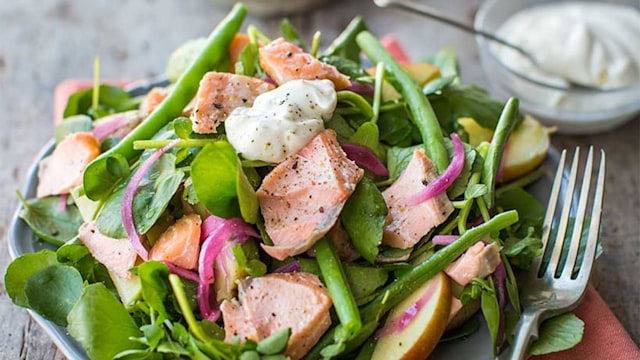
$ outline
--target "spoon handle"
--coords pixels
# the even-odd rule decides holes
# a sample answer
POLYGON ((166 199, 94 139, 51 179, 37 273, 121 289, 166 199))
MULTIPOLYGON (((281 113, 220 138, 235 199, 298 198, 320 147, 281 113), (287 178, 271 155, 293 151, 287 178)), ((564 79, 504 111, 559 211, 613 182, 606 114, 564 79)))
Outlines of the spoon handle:
POLYGON ((374 2, 377 6, 385 8, 388 7, 394 7, 416 13, 447 24, 470 33, 479 35, 508 47, 513 49, 527 58, 531 58, 530 54, 520 47, 490 33, 478 29, 449 17, 438 10, 426 4, 405 0, 374 0, 374 2))

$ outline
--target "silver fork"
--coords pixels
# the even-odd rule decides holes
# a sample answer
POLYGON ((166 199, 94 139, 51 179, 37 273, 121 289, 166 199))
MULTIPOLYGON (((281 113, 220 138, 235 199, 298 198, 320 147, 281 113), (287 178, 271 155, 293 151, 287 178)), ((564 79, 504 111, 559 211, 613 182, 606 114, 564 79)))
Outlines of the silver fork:
POLYGON ((600 164, 593 196, 588 234, 583 238, 583 227, 585 223, 585 216, 589 199, 593 167, 593 150, 591 146, 587 156, 579 198, 574 193, 580 159, 579 148, 575 150, 568 181, 566 185, 563 198, 559 200, 564 174, 566 150, 563 150, 553 184, 543 225, 543 255, 535 259, 528 277, 523 280, 521 292, 522 315, 515 332, 514 344, 511 346, 510 359, 522 359, 531 341, 538 338, 538 328, 542 321, 576 307, 585 293, 595 256, 601 216, 605 175, 605 152, 601 150, 600 164), (575 210, 573 229, 570 239, 566 234, 572 209, 575 210), (577 263, 581 240, 586 242, 582 263, 577 263), (568 254, 563 256, 564 241, 570 241, 568 254), (559 218, 555 212, 558 206, 562 209, 559 218))

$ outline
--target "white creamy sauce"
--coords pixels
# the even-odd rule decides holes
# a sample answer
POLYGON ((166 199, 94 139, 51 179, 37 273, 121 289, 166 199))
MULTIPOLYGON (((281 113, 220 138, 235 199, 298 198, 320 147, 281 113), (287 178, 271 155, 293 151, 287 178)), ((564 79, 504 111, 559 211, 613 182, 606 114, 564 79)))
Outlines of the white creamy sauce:
POLYGON ((274 163, 281 162, 289 155, 295 153, 303 147, 318 133, 324 129, 324 120, 330 119, 335 109, 337 102, 337 96, 333 83, 329 80, 294 80, 286 83, 271 91, 262 94, 256 97, 252 107, 243 107, 234 109, 225 121, 227 139, 237 151, 245 158, 251 160, 260 160, 274 163))
POLYGON ((561 86, 567 86, 569 81, 579 84, 602 88, 617 88, 640 82, 640 12, 635 8, 607 3, 585 2, 568 2, 540 5, 524 10, 513 15, 496 31, 498 35, 513 43, 521 46, 536 58, 541 68, 535 66, 523 56, 504 46, 494 45, 493 49, 500 60, 513 70, 536 80, 561 86))

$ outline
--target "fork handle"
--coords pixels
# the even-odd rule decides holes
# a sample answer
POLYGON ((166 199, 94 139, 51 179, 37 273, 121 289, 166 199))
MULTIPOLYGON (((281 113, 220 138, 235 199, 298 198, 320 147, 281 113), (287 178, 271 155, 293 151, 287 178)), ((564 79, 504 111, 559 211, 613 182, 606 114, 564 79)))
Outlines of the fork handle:
POLYGON ((522 315, 517 325, 515 332, 514 342, 511 347, 509 359, 516 360, 524 359, 528 347, 532 340, 538 339, 538 331, 541 320, 542 311, 538 310, 525 310, 522 315))

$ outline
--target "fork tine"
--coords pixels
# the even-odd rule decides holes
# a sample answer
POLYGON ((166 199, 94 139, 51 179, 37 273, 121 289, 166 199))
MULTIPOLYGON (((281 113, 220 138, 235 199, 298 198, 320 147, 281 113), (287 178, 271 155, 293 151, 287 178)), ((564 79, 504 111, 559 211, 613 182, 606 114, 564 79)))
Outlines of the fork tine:
POLYGON ((596 185, 591 216, 591 222, 588 237, 587 246, 585 250, 584 259, 579 271, 578 277, 577 279, 586 282, 590 275, 595 256, 597 246, 597 242, 599 235, 602 209, 604 190, 605 185, 606 163, 605 152, 601 150, 601 155, 598 178, 596 185))
POLYGON ((546 273, 551 275, 553 277, 556 272, 559 265, 563 246, 566 235, 566 231, 573 200, 573 196, 577 175, 577 170, 579 159, 579 146, 575 150, 570 175, 569 182, 565 190, 564 201, 562 202, 563 206, 560 220, 558 224, 553 251, 546 270, 546 273))
POLYGON ((541 239, 543 244, 542 255, 535 258, 532 262, 532 269, 536 269, 532 274, 534 275, 539 273, 540 268, 549 240, 551 226, 553 219, 557 202, 561 187, 567 150, 565 148, 561 154, 549 197, 548 204, 543 223, 541 239))
POLYGON ((575 218, 570 245, 570 247, 566 262, 560 277, 567 278, 571 278, 579 250, 582 237, 582 231, 589 194, 593 164, 593 147, 590 147, 588 153, 587 159, 584 172, 578 208, 575 218))

